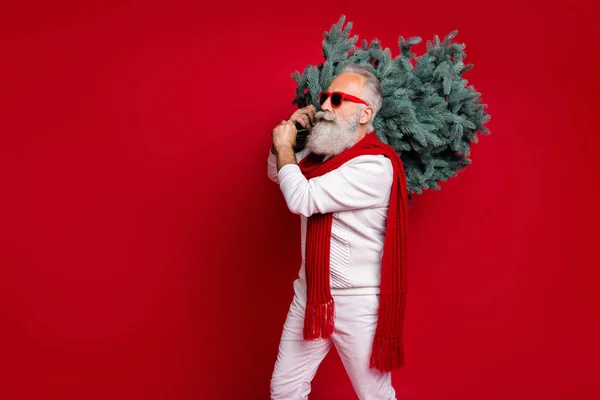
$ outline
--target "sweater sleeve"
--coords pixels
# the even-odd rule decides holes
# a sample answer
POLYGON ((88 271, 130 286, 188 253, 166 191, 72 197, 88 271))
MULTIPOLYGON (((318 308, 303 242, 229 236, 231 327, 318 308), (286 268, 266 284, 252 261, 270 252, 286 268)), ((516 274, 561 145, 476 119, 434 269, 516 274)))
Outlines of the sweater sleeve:
POLYGON ((289 209, 293 213, 308 217, 316 213, 325 213, 387 206, 386 202, 391 189, 393 177, 393 167, 391 161, 383 155, 364 155, 353 158, 336 169, 324 175, 307 180, 302 173, 298 165, 290 164, 283 166, 277 174, 281 189, 289 209))
POLYGON ((269 150, 269 155, 267 161, 267 174, 269 178, 270 179, 274 182, 278 184, 279 184, 278 176, 277 171, 277 156, 275 155, 269 150))

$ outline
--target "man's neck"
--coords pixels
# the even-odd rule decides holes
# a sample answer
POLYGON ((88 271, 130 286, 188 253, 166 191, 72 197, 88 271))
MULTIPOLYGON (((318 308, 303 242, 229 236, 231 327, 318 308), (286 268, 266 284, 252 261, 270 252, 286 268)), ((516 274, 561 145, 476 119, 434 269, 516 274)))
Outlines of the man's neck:
POLYGON ((364 138, 367 134, 371 132, 371 129, 367 130, 366 127, 362 126, 359 126, 358 136, 356 141, 355 144, 357 143, 364 138))

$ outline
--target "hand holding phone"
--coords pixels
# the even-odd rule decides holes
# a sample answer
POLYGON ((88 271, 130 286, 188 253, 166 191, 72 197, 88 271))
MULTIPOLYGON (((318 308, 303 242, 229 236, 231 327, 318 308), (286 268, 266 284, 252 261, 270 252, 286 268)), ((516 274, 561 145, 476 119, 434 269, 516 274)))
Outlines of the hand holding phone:
POLYGON ((315 106, 311 104, 311 105, 299 109, 295 111, 292 115, 289 120, 294 121, 297 131, 296 141, 296 145, 293 151, 298 152, 304 149, 306 145, 307 137, 315 121, 315 116, 317 111, 315 106))

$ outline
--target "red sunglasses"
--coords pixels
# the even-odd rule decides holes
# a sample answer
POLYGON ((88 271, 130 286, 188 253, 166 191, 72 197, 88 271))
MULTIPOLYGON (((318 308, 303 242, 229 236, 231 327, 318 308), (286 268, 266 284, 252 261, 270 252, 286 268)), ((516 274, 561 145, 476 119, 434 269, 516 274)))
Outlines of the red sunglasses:
POLYGON ((336 108, 340 106, 344 100, 352 101, 352 102, 364 104, 368 106, 370 105, 363 100, 357 97, 341 92, 326 92, 324 91, 319 93, 319 104, 322 106, 330 96, 332 100, 330 100, 332 107, 336 108))

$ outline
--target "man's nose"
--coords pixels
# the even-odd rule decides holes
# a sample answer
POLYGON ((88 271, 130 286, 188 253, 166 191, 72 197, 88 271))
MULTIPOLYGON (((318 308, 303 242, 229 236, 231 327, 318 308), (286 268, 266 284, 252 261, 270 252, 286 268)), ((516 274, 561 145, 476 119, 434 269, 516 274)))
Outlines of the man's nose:
POLYGON ((324 111, 327 111, 332 112, 331 102, 330 101, 330 97, 328 97, 325 102, 321 105, 321 109, 324 111))

